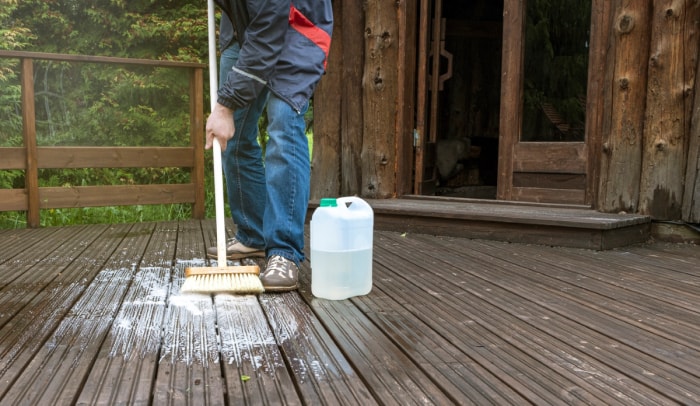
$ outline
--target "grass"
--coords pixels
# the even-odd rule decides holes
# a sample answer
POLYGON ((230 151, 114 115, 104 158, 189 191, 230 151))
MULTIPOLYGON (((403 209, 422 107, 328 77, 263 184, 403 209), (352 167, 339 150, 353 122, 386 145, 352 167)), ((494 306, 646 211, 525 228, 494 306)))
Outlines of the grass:
MULTIPOLYGON (((40 212, 40 222, 42 227, 62 226, 80 224, 93 224, 132 223, 148 221, 161 221, 186 219, 191 218, 191 207, 187 204, 171 204, 167 205, 152 205, 118 206, 60 209, 45 209, 40 212)), ((26 212, 20 211, 0 212, 0 229, 15 228, 22 228, 27 227, 26 212)))

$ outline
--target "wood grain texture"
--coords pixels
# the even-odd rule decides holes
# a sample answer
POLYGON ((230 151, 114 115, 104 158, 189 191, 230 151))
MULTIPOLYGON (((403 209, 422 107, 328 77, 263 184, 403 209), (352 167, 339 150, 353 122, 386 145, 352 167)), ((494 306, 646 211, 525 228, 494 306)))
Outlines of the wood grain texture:
MULTIPOLYGON (((394 404, 566 404, 647 405, 700 403, 700 339, 698 299, 700 249, 688 244, 649 243, 602 251, 375 230, 373 253, 373 290, 367 295, 339 301, 317 299, 311 294, 312 262, 301 261, 299 291, 278 294, 246 295, 181 295, 185 267, 208 264, 204 254, 216 234, 213 220, 10 230, 0 230, 0 379, 0 404, 210 404, 273 405, 322 404, 357 405, 394 404)), ((229 236, 235 227, 227 223, 229 236)))

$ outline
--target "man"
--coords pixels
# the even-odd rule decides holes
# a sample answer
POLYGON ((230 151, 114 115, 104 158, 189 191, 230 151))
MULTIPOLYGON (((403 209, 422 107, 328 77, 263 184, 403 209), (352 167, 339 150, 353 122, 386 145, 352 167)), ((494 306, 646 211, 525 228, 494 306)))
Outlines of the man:
MULTIPOLYGON (((310 162, 304 117, 311 96, 325 70, 333 24, 331 0, 215 0, 230 21, 237 40, 222 53, 221 79, 217 102, 206 123, 206 148, 211 148, 213 142, 220 142, 223 153, 222 160, 232 218, 238 229, 235 237, 227 242, 227 258, 232 259, 267 257, 267 264, 260 277, 266 291, 289 291, 297 288, 299 262, 303 261, 304 225, 309 196, 310 162), (257 138, 257 122, 265 106, 267 110, 269 138, 264 159, 257 138)), ((216 247, 209 247, 207 254, 216 258, 216 247)))

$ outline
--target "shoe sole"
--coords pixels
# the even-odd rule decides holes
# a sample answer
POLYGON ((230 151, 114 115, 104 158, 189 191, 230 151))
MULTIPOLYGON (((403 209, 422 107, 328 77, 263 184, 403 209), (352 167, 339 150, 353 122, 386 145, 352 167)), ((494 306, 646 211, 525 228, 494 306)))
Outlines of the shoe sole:
POLYGON ((273 293, 286 292, 293 291, 298 289, 298 284, 291 287, 265 287, 264 285, 264 292, 269 293, 273 293))
MULTIPOLYGON (((266 254, 262 251, 252 251, 254 252, 247 253, 233 254, 227 255, 227 259, 232 260, 247 258, 264 258, 266 254)), ((207 253, 207 257, 211 259, 218 259, 218 255, 217 254, 213 254, 207 253)))

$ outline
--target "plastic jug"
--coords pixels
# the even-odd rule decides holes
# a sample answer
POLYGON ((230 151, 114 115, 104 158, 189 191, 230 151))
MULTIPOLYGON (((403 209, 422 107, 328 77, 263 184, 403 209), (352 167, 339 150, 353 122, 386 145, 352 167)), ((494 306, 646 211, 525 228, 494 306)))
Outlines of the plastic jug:
POLYGON ((311 267, 312 275, 311 288, 313 296, 326 299, 339 300, 370 293, 372 286, 373 211, 367 202, 357 197, 342 197, 337 199, 333 198, 322 198, 319 207, 314 211, 310 224, 311 267))

